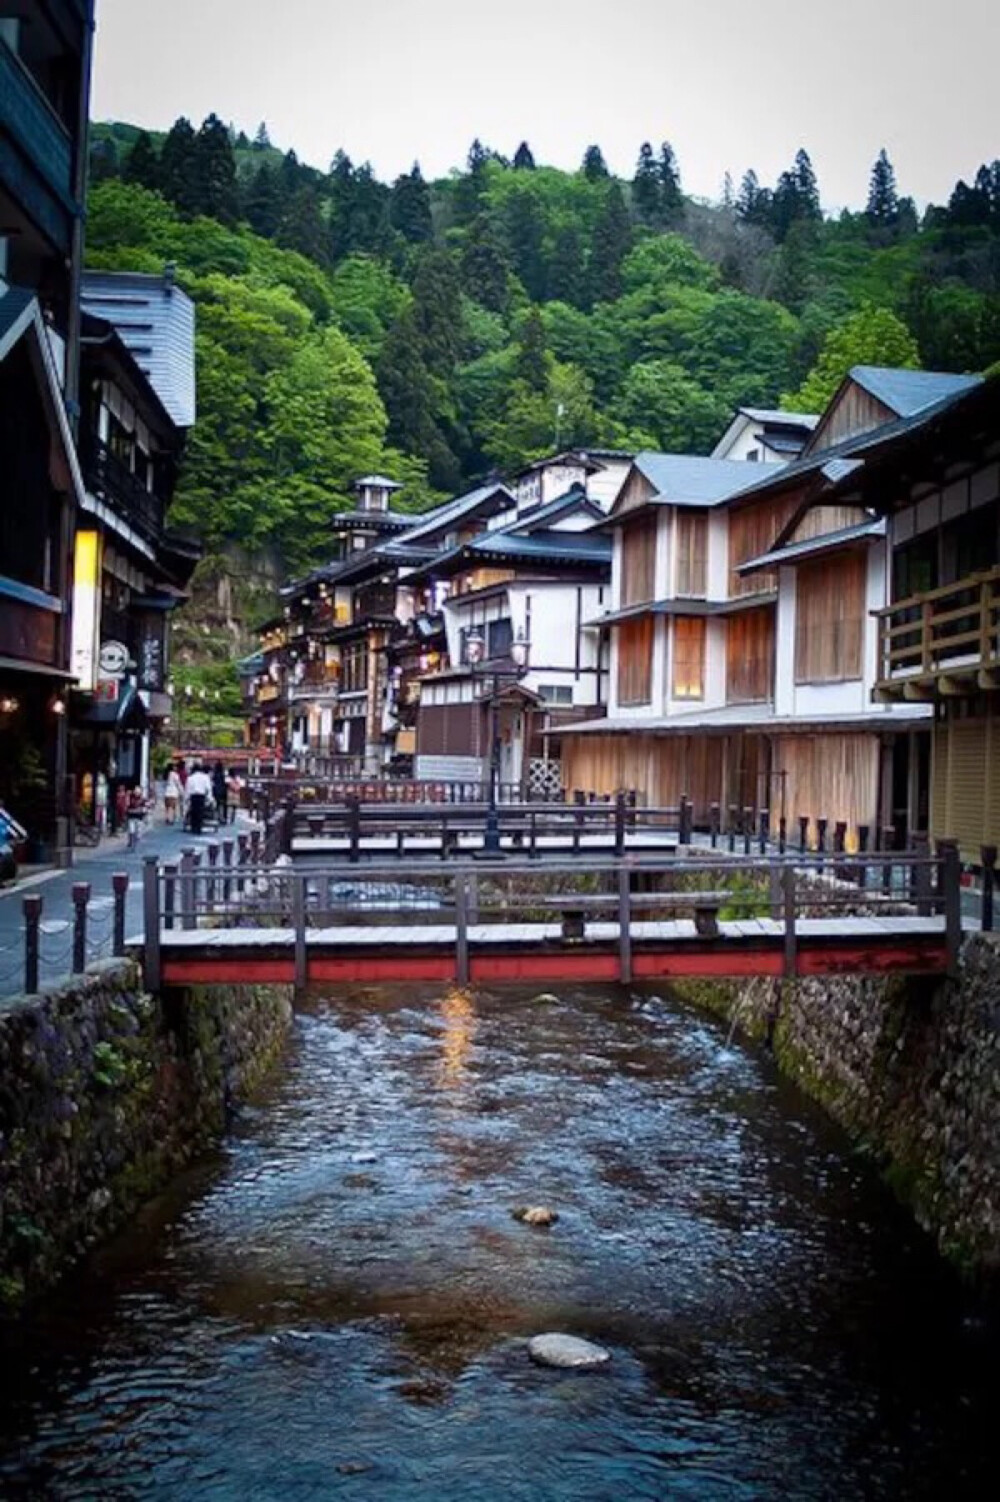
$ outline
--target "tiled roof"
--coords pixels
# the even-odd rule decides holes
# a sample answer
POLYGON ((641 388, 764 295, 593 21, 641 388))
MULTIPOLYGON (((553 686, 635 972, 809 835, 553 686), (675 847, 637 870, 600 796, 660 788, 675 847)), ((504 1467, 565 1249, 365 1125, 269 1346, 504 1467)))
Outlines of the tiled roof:
POLYGON ((712 505, 719 504, 755 482, 756 470, 745 461, 715 459, 704 456, 683 455, 644 451, 636 456, 635 465, 656 490, 655 500, 671 504, 712 505))
POLYGON ((864 365, 851 367, 850 378, 900 417, 911 416, 935 404, 946 397, 953 397, 981 382, 982 376, 864 365))
POLYGON ((407 535, 407 541, 412 542, 447 526, 475 510, 492 496, 499 493, 506 503, 506 507, 513 509, 515 505, 515 497, 502 482, 494 481, 477 488, 416 517, 414 526, 407 535))

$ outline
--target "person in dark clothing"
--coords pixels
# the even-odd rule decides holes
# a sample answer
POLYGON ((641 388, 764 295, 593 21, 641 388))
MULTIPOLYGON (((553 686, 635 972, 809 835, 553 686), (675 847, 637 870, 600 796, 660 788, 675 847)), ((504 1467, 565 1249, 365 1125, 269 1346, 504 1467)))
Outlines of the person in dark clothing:
POLYGON ((217 822, 221 828, 227 821, 227 795, 228 791, 225 771, 222 762, 216 761, 212 774, 212 793, 216 808, 217 822))

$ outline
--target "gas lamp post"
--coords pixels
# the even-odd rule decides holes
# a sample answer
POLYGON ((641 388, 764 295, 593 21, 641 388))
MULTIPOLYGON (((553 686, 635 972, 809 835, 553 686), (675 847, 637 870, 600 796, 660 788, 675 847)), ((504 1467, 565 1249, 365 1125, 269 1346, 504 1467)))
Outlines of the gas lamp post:
POLYGON ((483 849, 483 855, 496 856, 501 853, 498 813, 500 758, 499 698, 503 688, 518 683, 527 674, 530 651, 530 644, 523 630, 519 630, 517 636, 510 646, 510 667, 484 664, 485 638, 478 632, 474 632, 466 639, 466 656, 471 669, 474 683, 480 679, 486 686, 490 715, 490 745, 487 813, 483 849))

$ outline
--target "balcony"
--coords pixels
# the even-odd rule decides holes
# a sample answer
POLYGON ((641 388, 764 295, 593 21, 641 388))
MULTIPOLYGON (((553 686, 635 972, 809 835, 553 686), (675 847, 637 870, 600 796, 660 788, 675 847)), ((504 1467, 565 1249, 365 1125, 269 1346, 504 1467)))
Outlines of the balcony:
POLYGON ((19 58, 0 40, 0 176, 11 193, 56 247, 64 252, 69 250, 75 207, 72 191, 73 143, 47 99, 19 58))
POLYGON ((954 583, 908 597, 878 611, 878 664, 874 696, 883 701, 898 699, 925 701, 1000 688, 1000 567, 966 576, 954 583))
POLYGON ((163 533, 163 503, 155 493, 148 490, 123 461, 116 457, 104 443, 92 435, 86 435, 81 446, 82 467, 88 491, 97 499, 101 500, 123 521, 153 546, 159 546, 163 533))
POLYGON ((290 680, 289 687, 289 700, 317 699, 327 703, 336 698, 339 690, 339 664, 325 664, 318 662, 311 662, 306 665, 304 674, 298 681, 290 680))

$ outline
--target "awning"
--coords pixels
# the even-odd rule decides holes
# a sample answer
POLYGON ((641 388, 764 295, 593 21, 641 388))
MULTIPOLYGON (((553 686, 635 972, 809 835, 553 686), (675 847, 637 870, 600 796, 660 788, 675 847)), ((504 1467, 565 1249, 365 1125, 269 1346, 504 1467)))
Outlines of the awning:
POLYGON ((117 731, 143 731, 147 725, 147 714, 135 686, 130 685, 119 685, 117 694, 113 699, 101 693, 82 693, 73 695, 71 711, 71 723, 76 726, 117 731))

